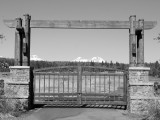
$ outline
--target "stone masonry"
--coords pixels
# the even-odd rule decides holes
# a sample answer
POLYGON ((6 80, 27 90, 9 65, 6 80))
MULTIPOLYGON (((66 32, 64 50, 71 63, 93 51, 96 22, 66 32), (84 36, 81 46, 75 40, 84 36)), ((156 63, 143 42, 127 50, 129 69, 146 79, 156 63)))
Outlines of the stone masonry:
POLYGON ((150 103, 154 100, 151 98, 154 98, 154 90, 153 83, 149 82, 149 72, 150 68, 144 67, 129 67, 129 78, 128 85, 129 83, 128 90, 128 106, 127 106, 130 113, 141 114, 148 114, 148 108, 150 107, 150 103))
POLYGON ((28 109, 29 107, 29 93, 30 95, 29 91, 30 77, 30 67, 28 66, 11 66, 10 69, 10 76, 11 80, 10 78, 6 83, 5 89, 6 88, 7 91, 6 92, 5 90, 6 94, 5 92, 6 96, 8 91, 10 91, 7 97, 8 98, 16 101, 21 104, 22 104, 23 109, 28 109), (12 95, 11 93, 12 91, 12 95))

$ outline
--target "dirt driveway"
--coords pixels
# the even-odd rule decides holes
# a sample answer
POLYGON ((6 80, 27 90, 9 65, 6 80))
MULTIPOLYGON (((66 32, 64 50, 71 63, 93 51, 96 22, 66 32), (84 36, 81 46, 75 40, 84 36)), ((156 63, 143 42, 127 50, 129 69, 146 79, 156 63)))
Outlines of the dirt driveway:
POLYGON ((40 108, 36 110, 34 110, 27 115, 23 120, 130 120, 130 118, 122 113, 126 112, 122 110, 112 109, 94 108, 40 108))

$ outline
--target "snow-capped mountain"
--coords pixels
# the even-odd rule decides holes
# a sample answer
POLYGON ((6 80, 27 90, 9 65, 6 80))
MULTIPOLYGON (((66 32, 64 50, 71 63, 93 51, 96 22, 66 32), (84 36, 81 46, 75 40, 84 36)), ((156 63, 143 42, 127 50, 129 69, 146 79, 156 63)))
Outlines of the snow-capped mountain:
POLYGON ((95 62, 101 62, 99 63, 104 62, 106 61, 102 58, 100 57, 94 57, 90 59, 87 59, 80 57, 77 58, 72 61, 79 62, 92 62, 90 61, 95 62))
POLYGON ((41 61, 44 60, 40 58, 36 55, 31 55, 30 58, 30 60, 37 61, 41 61))
POLYGON ((103 58, 99 57, 94 57, 90 60, 93 62, 105 62, 105 60, 103 58))
POLYGON ((88 60, 81 57, 79 57, 74 60, 72 61, 79 62, 88 62, 88 60))

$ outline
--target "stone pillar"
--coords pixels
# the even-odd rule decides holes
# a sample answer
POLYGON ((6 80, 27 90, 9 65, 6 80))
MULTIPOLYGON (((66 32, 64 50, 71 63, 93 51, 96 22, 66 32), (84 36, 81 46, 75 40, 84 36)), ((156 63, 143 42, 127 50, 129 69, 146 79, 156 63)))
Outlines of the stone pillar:
POLYGON ((136 29, 136 16, 130 16, 129 20, 130 22, 129 37, 129 62, 130 66, 133 66, 131 67, 136 66, 137 61, 136 56, 137 58, 136 53, 136 47, 137 49, 136 44, 136 37, 135 33, 136 29))
POLYGON ((14 103, 17 104, 15 103, 17 102, 22 105, 23 109, 28 109, 30 108, 29 97, 30 97, 29 94, 30 94, 29 92, 30 76, 30 67, 28 66, 11 66, 10 68, 10 72, 11 78, 6 84, 6 89, 11 92, 13 93, 11 94, 9 93, 7 97, 8 98, 14 100, 12 101, 17 101, 14 103))
POLYGON ((129 79, 128 86, 129 84, 128 91, 128 103, 127 108, 130 113, 141 114, 148 114, 149 110, 148 112, 149 103, 152 99, 154 96, 154 94, 153 83, 150 83, 149 80, 149 72, 150 68, 146 67, 129 67, 129 79))

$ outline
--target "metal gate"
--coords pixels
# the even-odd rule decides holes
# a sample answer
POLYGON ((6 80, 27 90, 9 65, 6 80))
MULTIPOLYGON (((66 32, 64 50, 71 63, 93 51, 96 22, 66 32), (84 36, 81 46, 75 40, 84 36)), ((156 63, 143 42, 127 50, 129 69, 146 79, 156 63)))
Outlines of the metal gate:
POLYGON ((69 66, 71 67, 59 67, 49 68, 37 70, 34 71, 34 104, 58 105, 89 105, 127 105, 127 78, 125 73, 124 72, 111 69, 109 69, 102 67, 97 67, 83 66, 73 67, 69 66))

